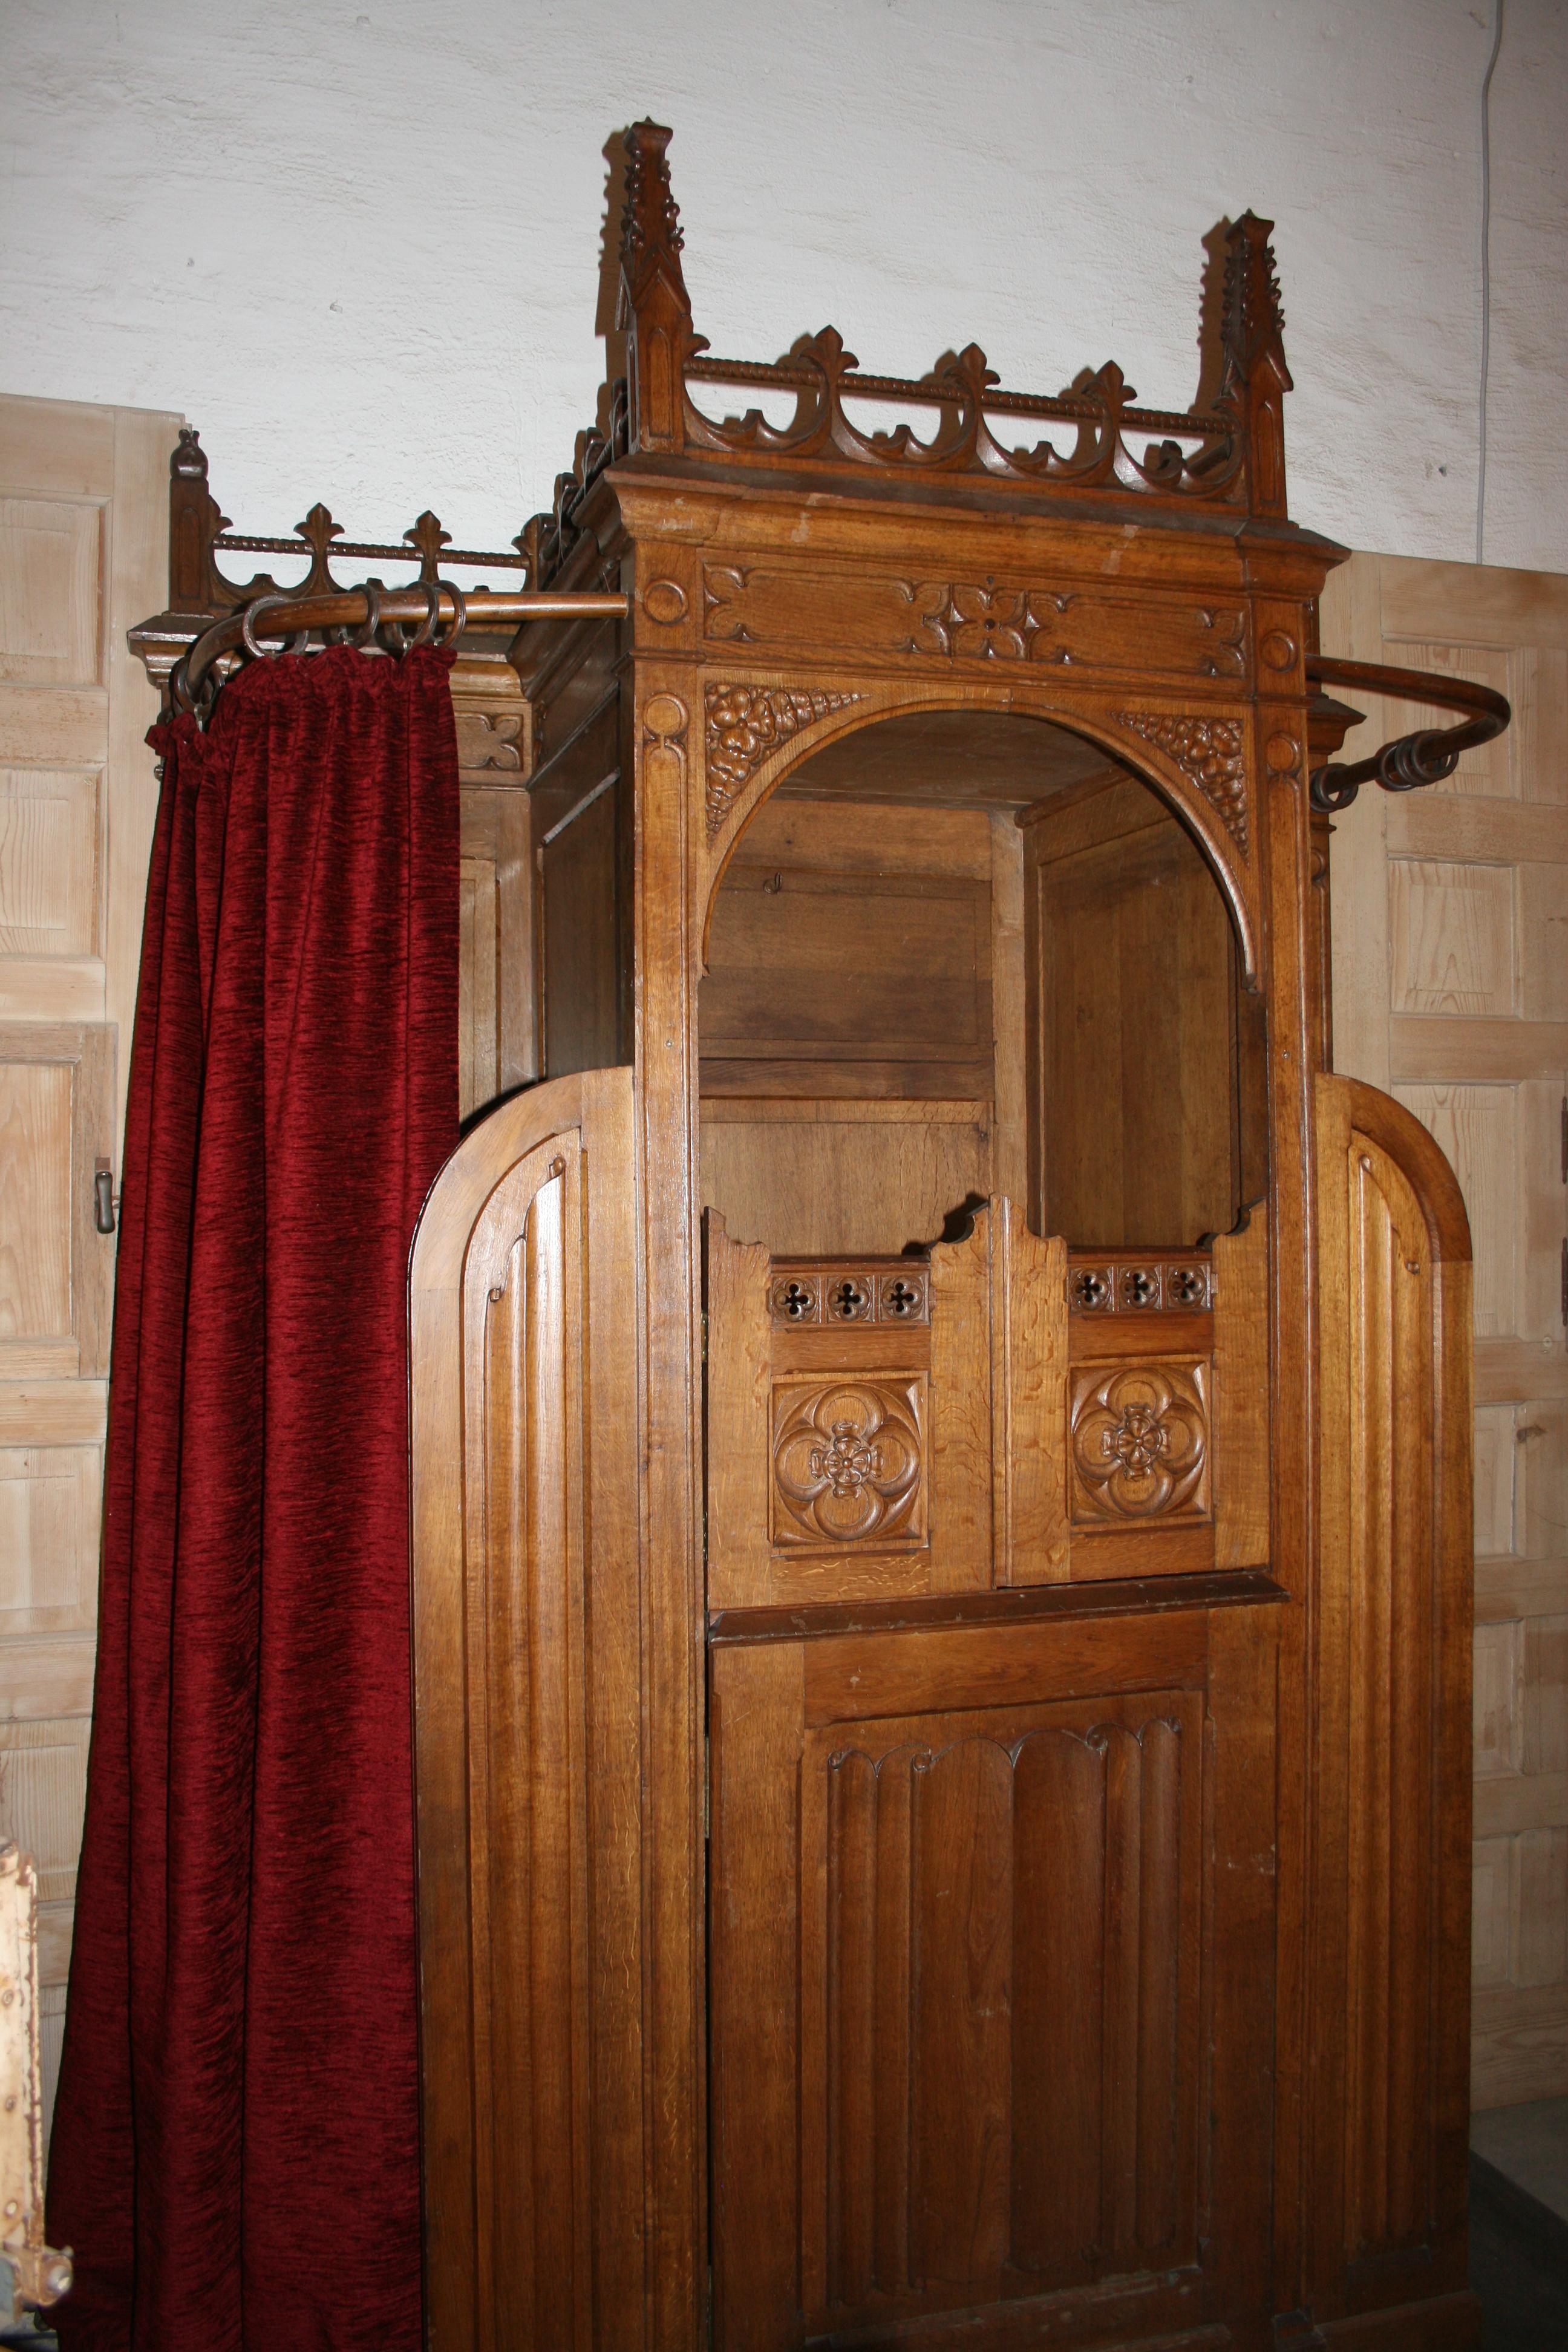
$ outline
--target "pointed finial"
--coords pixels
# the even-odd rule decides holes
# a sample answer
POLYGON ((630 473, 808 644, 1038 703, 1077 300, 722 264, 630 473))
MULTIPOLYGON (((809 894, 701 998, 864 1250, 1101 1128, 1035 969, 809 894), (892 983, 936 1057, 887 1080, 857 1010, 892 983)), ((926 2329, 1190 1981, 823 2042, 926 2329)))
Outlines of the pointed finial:
POLYGON ((1247 420, 1249 508, 1254 513, 1281 517, 1286 513, 1282 395, 1293 387, 1282 344, 1284 320, 1270 237, 1274 225, 1247 210, 1227 231, 1222 330, 1223 370, 1219 404, 1241 414, 1247 420))
POLYGON ((1284 356, 1282 310, 1274 254, 1269 241, 1274 225, 1247 211, 1227 230, 1223 331, 1226 389, 1250 376, 1256 364, 1267 355, 1275 362, 1285 390, 1292 388, 1284 356))
POLYGON ((626 135, 627 167, 622 222, 620 266, 635 301, 649 271, 659 267, 669 272, 684 300, 686 291, 679 257, 684 243, 666 156, 672 131, 646 119, 631 126, 626 135))
POLYGON ((207 459, 195 428, 182 426, 170 462, 170 610, 178 613, 222 613, 234 600, 216 571, 214 542, 228 522, 209 493, 207 459))
POLYGON ((626 135, 627 167, 622 219, 617 324, 628 338, 632 445, 642 449, 675 450, 683 441, 684 363, 690 352, 702 347, 692 333, 690 308, 679 257, 683 241, 666 156, 671 131, 646 119, 633 125, 626 135))
POLYGON ((420 559, 420 582, 435 582, 438 578, 441 550, 451 542, 451 535, 443 530, 437 516, 428 509, 418 517, 414 526, 403 534, 405 541, 416 551, 420 559))
POLYGON ((328 562, 331 540, 342 535, 342 526, 335 522, 325 505, 318 501, 295 529, 313 551, 310 573, 298 593, 303 595, 331 593, 338 584, 332 578, 328 562))

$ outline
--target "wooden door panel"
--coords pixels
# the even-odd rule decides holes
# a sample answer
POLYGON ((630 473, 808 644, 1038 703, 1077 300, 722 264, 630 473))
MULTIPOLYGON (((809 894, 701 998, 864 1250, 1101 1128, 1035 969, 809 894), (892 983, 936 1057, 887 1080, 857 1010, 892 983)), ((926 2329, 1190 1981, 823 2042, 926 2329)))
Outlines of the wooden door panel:
POLYGON ((96 1230, 94 1166, 114 1167, 114 1037, 103 1024, 0 1024, 0 1378, 101 1376, 107 1372, 115 1244, 96 1230))
POLYGON ((442 1173, 423 1213, 411 1270, 415 1673, 428 2333, 431 2347, 580 2347, 596 2319, 606 2341, 632 2342, 642 2294, 639 2233, 627 2223, 641 2190, 637 1667, 637 1472, 633 1418, 635 1300, 626 1294, 633 1197, 630 1073, 616 1070, 546 1082, 477 1126, 442 1173))
POLYGON ((1469 1930, 1462 1856, 1468 1832, 1470 1449, 1469 1244, 1458 1185, 1426 1131, 1393 1100, 1366 1087, 1326 1076, 1318 1082, 1322 1456, 1321 1612, 1323 1690, 1315 1733, 1319 1827, 1311 1910, 1317 2015, 1314 2309, 1326 2318, 1464 2284, 1465 2037, 1469 1930))
POLYGON ((1000 1586, 1188 1573, 1266 1563, 1268 1534, 1268 1241, 1262 1223, 1206 1250, 1100 1259, 1030 1234, 1014 1203, 993 1200, 964 1240, 889 1260, 799 1260, 773 1255, 763 1243, 731 1242, 718 1212, 707 1221, 708 1597, 710 1610, 972 1591, 1000 1586))
POLYGON ((1246 1828, 1238 1758, 1269 1750, 1271 1617, 1250 1612, 1253 1656, 1233 1691, 1233 1642, 1215 1678, 1204 1614, 1071 1627, 719 1646, 712 1656, 712 1949, 715 2336, 720 2347, 784 2347, 865 2327, 875 2343, 919 2316, 1028 2305, 1052 2342, 1073 2332, 1065 2297, 1095 2290, 1095 2327, 1149 2333, 1216 2315, 1267 2238, 1267 2176, 1219 2184, 1231 2210, 1204 2210, 1204 2056, 1237 2097, 1226 2123, 1246 2139, 1262 2110, 1236 2083, 1237 2008, 1205 1961, 1205 1906, 1260 1972, 1247 1992, 1261 1998, 1270 1947, 1250 1889, 1258 1856, 1222 1885, 1214 1862, 1246 1828))
POLYGON ((104 652, 101 612, 103 509, 100 501, 66 501, 12 496, 0 499, 0 679, 48 688, 99 686, 104 652))

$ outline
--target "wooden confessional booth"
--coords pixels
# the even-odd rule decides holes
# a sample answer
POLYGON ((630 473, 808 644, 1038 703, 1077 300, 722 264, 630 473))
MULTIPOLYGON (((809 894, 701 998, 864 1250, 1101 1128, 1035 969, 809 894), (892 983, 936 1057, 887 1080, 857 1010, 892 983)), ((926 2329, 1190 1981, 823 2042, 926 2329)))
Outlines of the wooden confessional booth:
POLYGON ((1266 223, 1232 227, 1211 383, 1193 412, 1147 411, 1110 364, 1055 399, 1004 394, 973 346, 918 383, 868 375, 829 330, 772 366, 716 360, 692 328, 661 129, 632 132, 620 263, 626 374, 529 546, 536 586, 624 593, 627 615, 539 623, 513 649, 531 717, 532 911, 540 1076, 475 1125, 430 1197, 413 1261, 416 1641, 429 2340, 437 2352, 795 2352, 795 2347, 1468 2347, 1478 2336, 1466 2282, 1470 1269, 1458 1187, 1427 1134, 1394 1100, 1328 1074, 1324 829, 1309 784, 1355 715, 1319 690, 1314 600, 1342 551, 1286 520, 1281 325, 1266 223))

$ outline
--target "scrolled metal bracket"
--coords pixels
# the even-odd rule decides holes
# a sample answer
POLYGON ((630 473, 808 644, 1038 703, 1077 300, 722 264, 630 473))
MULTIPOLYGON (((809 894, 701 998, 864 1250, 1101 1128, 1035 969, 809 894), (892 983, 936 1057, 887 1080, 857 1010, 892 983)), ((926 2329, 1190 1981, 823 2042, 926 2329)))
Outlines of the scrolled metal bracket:
POLYGON ((1323 764, 1310 772, 1310 803, 1314 811, 1332 814, 1351 806, 1363 782, 1374 781, 1385 790, 1403 793, 1440 782, 1454 773, 1464 752, 1498 737, 1511 722, 1511 708, 1505 696, 1470 680, 1441 678, 1429 672, 1313 656, 1306 663, 1307 679, 1316 686, 1341 686, 1471 714, 1457 727, 1417 730, 1383 744, 1377 752, 1358 762, 1323 764))

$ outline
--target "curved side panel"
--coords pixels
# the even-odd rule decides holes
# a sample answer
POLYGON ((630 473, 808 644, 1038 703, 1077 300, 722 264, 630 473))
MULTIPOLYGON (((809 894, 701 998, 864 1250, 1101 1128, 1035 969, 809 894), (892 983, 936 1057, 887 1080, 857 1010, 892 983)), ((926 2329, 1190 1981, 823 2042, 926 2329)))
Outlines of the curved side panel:
POLYGON ((427 2343, 434 2352, 575 2352, 592 2343, 643 2340, 641 2081, 637 1487, 632 1074, 620 1068, 562 1077, 517 1097, 468 1136, 431 1192, 415 1244, 410 1281, 413 1457, 413 1593, 427 2343))
POLYGON ((1432 1138, 1398 1105, 1368 1086, 1328 1076, 1317 1081, 1321 1507, 1314 1737, 1320 1796, 1310 1912, 1315 2092, 1309 2126, 1312 2307, 1320 2321, 1465 2290, 1468 1991, 1471 1527, 1471 1339, 1469 1239, 1458 1184, 1432 1138))

